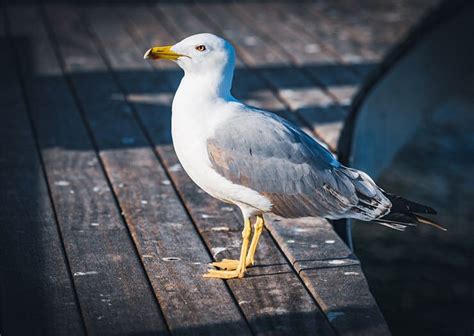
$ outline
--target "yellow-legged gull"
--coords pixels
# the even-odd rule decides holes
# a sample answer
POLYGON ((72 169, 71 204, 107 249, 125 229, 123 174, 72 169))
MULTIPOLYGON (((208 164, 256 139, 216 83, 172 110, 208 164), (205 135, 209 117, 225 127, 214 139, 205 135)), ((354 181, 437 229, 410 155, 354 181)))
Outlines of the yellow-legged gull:
POLYGON ((433 209, 387 193, 376 185, 368 175, 361 171, 343 166, 328 150, 296 126, 274 114, 245 105, 230 95, 235 63, 235 53, 231 43, 212 34, 198 34, 189 37, 174 45, 150 48, 145 54, 144 58, 172 60, 177 63, 185 73, 174 98, 172 108, 172 132, 173 144, 180 163, 194 182, 212 196, 220 200, 237 205, 241 209, 244 219, 243 240, 239 260, 226 260, 211 264, 220 270, 212 269, 205 276, 225 279, 243 277, 247 267, 253 265, 255 252, 264 224, 263 214, 269 212, 288 218, 319 216, 331 219, 352 218, 364 221, 373 221, 399 230, 418 223, 435 224, 417 213, 436 213, 433 209), (251 240, 251 220, 255 216, 254 232, 251 240))

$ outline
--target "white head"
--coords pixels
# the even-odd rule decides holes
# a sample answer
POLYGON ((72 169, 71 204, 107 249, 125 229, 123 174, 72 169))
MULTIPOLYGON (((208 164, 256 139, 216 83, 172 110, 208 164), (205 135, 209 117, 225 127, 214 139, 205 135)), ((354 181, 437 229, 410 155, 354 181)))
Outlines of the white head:
POLYGON ((235 54, 234 49, 229 42, 215 35, 208 33, 203 33, 190 36, 171 46, 164 46, 154 47, 150 49, 145 53, 144 58, 159 59, 166 59, 171 60, 178 64, 185 72, 185 77, 189 77, 196 81, 201 81, 203 86, 218 86, 219 90, 230 91, 235 63, 235 54))

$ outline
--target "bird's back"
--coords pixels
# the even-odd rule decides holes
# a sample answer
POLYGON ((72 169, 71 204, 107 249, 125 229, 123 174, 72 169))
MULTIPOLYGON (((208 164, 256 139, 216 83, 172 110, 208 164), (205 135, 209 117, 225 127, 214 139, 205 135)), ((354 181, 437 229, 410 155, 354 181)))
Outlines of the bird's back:
POLYGON ((272 204, 272 212, 287 217, 321 216, 331 218, 353 217, 368 220, 380 216, 389 211, 390 203, 371 179, 364 173, 342 166, 331 153, 314 139, 289 122, 271 113, 243 107, 241 113, 217 126, 213 135, 207 141, 207 148, 212 165, 217 172, 234 183, 253 189, 268 198, 272 204))

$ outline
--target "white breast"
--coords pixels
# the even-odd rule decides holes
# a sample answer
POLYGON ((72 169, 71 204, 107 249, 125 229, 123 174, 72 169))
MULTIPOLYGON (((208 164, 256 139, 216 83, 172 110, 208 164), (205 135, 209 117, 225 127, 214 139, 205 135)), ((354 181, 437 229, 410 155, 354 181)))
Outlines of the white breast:
POLYGON ((172 136, 174 148, 181 164, 186 172, 197 185, 212 196, 223 201, 239 205, 246 215, 250 215, 260 212, 266 212, 271 208, 271 204, 267 198, 255 191, 243 186, 234 184, 217 173, 212 167, 207 150, 207 140, 213 135, 214 131, 219 124, 236 113, 232 107, 232 103, 222 100, 200 101, 187 96, 187 99, 182 99, 182 93, 179 88, 172 106, 172 136))

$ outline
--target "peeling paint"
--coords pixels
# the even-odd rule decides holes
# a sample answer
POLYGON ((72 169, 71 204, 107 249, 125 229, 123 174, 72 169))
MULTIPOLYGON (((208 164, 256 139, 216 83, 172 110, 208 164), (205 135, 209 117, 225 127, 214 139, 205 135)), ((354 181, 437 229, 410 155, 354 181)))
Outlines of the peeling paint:
POLYGON ((344 275, 359 275, 359 273, 357 272, 344 272, 344 275))
POLYGON ((74 276, 78 276, 93 275, 98 274, 98 272, 96 271, 88 271, 86 272, 76 272, 72 275, 74 276))
POLYGON ((214 227, 210 230, 215 231, 228 231, 230 230, 229 227, 224 226, 220 226, 218 227, 214 227))
POLYGON ((334 265, 339 265, 344 264, 347 262, 344 260, 332 260, 328 262, 329 264, 334 265))

